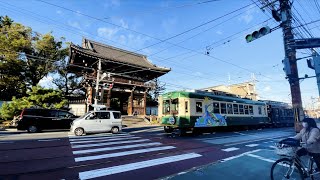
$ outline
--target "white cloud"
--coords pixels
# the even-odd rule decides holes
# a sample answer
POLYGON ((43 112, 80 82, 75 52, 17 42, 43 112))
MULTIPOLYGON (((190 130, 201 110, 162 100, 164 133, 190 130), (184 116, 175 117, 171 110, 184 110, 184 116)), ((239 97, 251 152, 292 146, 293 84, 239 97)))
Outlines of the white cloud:
POLYGON ((119 7, 121 5, 120 0, 108 0, 108 1, 104 3, 104 7, 106 8, 119 7))
POLYGON ((240 17, 239 20, 242 21, 243 21, 247 24, 248 24, 253 20, 255 12, 256 14, 257 12, 256 8, 252 7, 253 6, 254 6, 253 4, 252 6, 248 7, 248 8, 245 14, 240 17))
POLYGON ((120 30, 117 28, 112 28, 104 27, 100 27, 102 28, 98 28, 97 32, 99 36, 110 39, 114 37, 113 36, 120 30))
POLYGON ((219 30, 215 32, 217 33, 215 34, 222 35, 223 33, 223 32, 219 30))
POLYGON ((68 21, 68 25, 69 25, 75 28, 80 29, 81 29, 80 24, 79 22, 75 21, 68 21))
POLYGON ((266 92, 270 92, 272 90, 271 86, 267 86, 265 87, 264 87, 263 91, 266 92))
POLYGON ((202 76, 204 74, 200 72, 196 72, 194 73, 193 74, 193 75, 198 76, 202 76))
MULTIPOLYGON (((130 47, 134 47, 134 49, 138 49, 144 47, 147 40, 148 41, 150 38, 141 35, 137 35, 130 33, 129 33, 122 28, 101 27, 97 29, 98 36, 117 42, 119 42, 120 43, 115 45, 119 46, 119 44, 121 44, 130 47)), ((118 19, 116 23, 115 21, 117 20, 113 20, 116 24, 120 24, 122 27, 129 28, 129 25, 122 19, 118 19)))
POLYGON ((164 30, 165 30, 165 32, 169 33, 173 31, 175 27, 176 23, 177 25, 177 20, 174 18, 169 18, 171 19, 166 19, 162 21, 161 25, 164 30))

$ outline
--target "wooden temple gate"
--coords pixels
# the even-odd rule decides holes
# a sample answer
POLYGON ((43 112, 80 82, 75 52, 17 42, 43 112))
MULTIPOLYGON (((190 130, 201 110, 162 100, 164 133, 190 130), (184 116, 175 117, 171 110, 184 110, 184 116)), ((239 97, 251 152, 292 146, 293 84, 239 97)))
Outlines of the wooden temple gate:
POLYGON ((79 74, 83 76, 83 80, 82 84, 87 88, 86 97, 87 111, 94 109, 90 105, 94 104, 94 98, 96 98, 95 90, 97 79, 97 73, 99 68, 98 64, 99 60, 101 64, 100 75, 104 73, 108 75, 99 81, 98 98, 98 104, 103 104, 110 108, 121 111, 122 114, 133 115, 146 115, 147 92, 152 89, 151 80, 159 77, 169 72, 170 69, 155 66, 147 60, 146 56, 95 42, 84 38, 82 43, 82 47, 71 44, 70 46, 69 63, 68 67, 69 71, 79 74))

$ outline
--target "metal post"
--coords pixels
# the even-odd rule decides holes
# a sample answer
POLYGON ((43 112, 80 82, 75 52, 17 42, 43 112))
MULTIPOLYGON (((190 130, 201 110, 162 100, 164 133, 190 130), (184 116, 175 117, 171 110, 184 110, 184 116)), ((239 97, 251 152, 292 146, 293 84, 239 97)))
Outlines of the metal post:
MULTIPOLYGON (((99 87, 100 78, 101 66, 101 59, 99 59, 98 62, 97 77, 96 81, 95 96, 95 104, 94 102, 95 106, 96 106, 98 105, 98 101, 99 87)), ((98 109, 95 107, 95 111, 96 110, 98 109)))
POLYGON ((289 0, 280 0, 281 15, 286 15, 281 18, 286 17, 286 19, 282 19, 282 23, 281 26, 283 31, 284 43, 285 57, 289 59, 291 73, 288 77, 289 82, 291 91, 292 103, 295 119, 295 128, 296 132, 299 132, 301 127, 300 126, 300 121, 304 118, 304 114, 303 112, 301 96, 297 65, 296 54, 296 49, 288 45, 295 40, 294 39, 291 26, 292 20, 291 7, 289 3, 289 0))

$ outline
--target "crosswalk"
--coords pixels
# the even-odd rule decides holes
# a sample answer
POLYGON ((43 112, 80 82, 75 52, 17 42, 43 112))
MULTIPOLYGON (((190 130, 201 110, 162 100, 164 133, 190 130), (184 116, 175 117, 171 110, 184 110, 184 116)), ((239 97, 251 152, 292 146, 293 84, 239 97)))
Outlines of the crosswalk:
POLYGON ((111 165, 106 162, 105 167, 98 166, 99 168, 92 167, 92 169, 86 169, 85 171, 79 172, 79 179, 89 179, 103 177, 140 169, 146 168, 182 161, 186 161, 192 159, 201 157, 203 155, 192 152, 184 153, 180 152, 177 147, 170 145, 166 145, 160 142, 155 142, 150 139, 137 136, 130 134, 119 134, 115 135, 109 134, 101 134, 103 135, 80 136, 69 136, 69 140, 74 158, 74 161, 80 165, 89 164, 96 161, 103 161, 112 160, 112 158, 123 158, 115 165, 111 165), (128 156, 135 156, 129 161, 125 161, 128 156), (156 153, 162 154, 161 156, 154 155, 156 153), (167 156, 163 154, 169 154, 167 156))

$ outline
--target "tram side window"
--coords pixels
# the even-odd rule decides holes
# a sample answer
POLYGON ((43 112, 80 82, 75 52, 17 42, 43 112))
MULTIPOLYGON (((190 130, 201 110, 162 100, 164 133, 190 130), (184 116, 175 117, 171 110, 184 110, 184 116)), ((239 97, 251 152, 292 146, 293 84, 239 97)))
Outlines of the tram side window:
POLYGON ((188 101, 185 101, 185 112, 188 112, 188 101))
POLYGON ((165 100, 164 102, 163 100, 163 111, 165 114, 170 113, 170 101, 169 100, 165 100))
POLYGON ((228 103, 227 104, 227 114, 233 114, 233 111, 232 104, 228 103))
POLYGON ((244 105, 245 114, 249 114, 249 112, 248 105, 244 105))
POLYGON ((249 114, 252 115, 253 115, 253 106, 249 106, 249 114))
POLYGON ((238 104, 233 104, 234 115, 235 114, 239 114, 239 108, 238 104))
POLYGON ((262 110, 260 105, 258 108, 258 112, 260 116, 262 114, 262 110))
POLYGON ((214 111, 214 113, 218 113, 219 115, 220 111, 220 107, 219 103, 213 103, 214 111))
POLYGON ((226 104, 225 103, 221 103, 221 114, 226 114, 226 104))
POLYGON ((239 112, 240 114, 244 114, 244 106, 243 105, 239 105, 239 112))
POLYGON ((196 102, 196 112, 198 113, 202 113, 202 102, 196 102))

